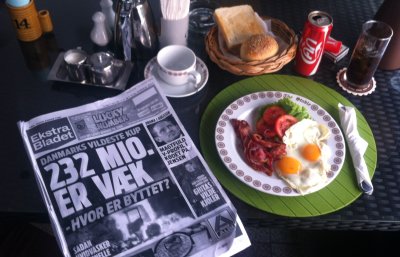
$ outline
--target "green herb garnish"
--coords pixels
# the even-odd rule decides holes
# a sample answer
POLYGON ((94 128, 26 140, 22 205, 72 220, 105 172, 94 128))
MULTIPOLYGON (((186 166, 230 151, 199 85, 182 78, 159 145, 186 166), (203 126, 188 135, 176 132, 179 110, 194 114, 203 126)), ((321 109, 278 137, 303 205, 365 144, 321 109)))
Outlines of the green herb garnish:
POLYGON ((297 119, 299 120, 306 119, 311 119, 311 117, 306 108, 295 103, 291 100, 288 98, 283 98, 276 102, 265 106, 261 109, 260 116, 262 116, 265 110, 270 107, 273 106, 279 106, 284 109, 287 113, 293 116, 297 119))

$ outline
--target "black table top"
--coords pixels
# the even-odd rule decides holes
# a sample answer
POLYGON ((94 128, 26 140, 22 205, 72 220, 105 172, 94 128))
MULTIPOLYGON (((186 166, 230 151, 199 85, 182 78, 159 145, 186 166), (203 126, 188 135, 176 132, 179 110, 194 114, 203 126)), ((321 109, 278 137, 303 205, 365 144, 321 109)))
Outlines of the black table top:
MULTIPOLYGON (((0 198, 0 218, 17 218, 31 221, 48 220, 47 211, 41 197, 26 153, 16 125, 17 121, 30 119, 41 114, 77 106, 116 95, 121 91, 94 87, 87 87, 60 82, 53 82, 46 79, 54 61, 59 52, 80 46, 89 52, 99 50, 91 43, 89 35, 93 25, 91 17, 94 12, 101 10, 98 1, 36 1, 37 10, 48 9, 54 25, 54 33, 43 37, 35 42, 25 43, 18 41, 8 13, 4 4, 0 4, 0 40, 1 116, 0 134, 3 138, 0 148, 1 161, 0 198)), ((398 184, 400 183, 400 152, 397 145, 400 138, 400 70, 392 71, 378 70, 375 74, 377 89, 372 95, 360 97, 351 95, 341 90, 336 83, 336 72, 347 65, 350 54, 345 59, 336 64, 324 59, 317 73, 310 78, 337 91, 353 103, 365 116, 374 134, 378 151, 378 161, 373 181, 375 189, 373 196, 363 195, 352 204, 336 212, 318 217, 297 219, 281 217, 263 212, 248 205, 228 193, 246 226, 259 226, 333 229, 400 230, 400 196, 398 184)), ((334 20, 334 25, 331 36, 340 40, 352 50, 363 22, 373 18, 383 0, 359 1, 344 0, 318 1, 303 0, 261 1, 218 1, 231 5, 247 2, 260 14, 280 19, 297 32, 301 30, 308 13, 313 10, 322 10, 331 14, 334 20)), ((182 98, 170 98, 171 103, 196 145, 199 146, 199 126, 202 113, 210 101, 216 94, 229 85, 247 77, 234 75, 221 69, 208 58, 204 48, 204 36, 190 32, 189 45, 208 66, 210 77, 205 89, 193 96, 182 98)), ((128 84, 130 86, 143 79, 143 63, 138 63, 132 72, 128 84)), ((276 73, 295 75, 292 62, 276 73)), ((149 1, 153 4, 159 1, 149 1)))

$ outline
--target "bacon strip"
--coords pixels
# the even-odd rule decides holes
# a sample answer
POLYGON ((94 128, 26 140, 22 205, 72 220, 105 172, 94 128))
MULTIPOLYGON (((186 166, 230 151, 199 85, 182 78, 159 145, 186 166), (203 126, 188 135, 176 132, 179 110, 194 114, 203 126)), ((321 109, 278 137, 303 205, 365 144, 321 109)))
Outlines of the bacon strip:
POLYGON ((262 135, 256 133, 252 133, 251 127, 246 121, 242 120, 232 119, 231 123, 234 128, 236 134, 241 141, 245 157, 246 163, 254 169, 265 173, 270 176, 273 172, 273 162, 281 157, 286 154, 285 145, 282 143, 272 141, 272 139, 263 137, 262 135))

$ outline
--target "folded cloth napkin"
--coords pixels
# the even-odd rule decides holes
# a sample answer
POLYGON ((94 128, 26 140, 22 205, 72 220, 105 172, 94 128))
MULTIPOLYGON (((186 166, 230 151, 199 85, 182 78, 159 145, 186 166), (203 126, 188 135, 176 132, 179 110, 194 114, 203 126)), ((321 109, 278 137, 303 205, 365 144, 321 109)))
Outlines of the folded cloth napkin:
POLYGON ((368 146, 368 142, 361 138, 357 129, 357 122, 356 113, 353 107, 345 106, 339 103, 338 106, 341 126, 344 131, 348 144, 352 158, 356 173, 358 185, 361 190, 365 193, 369 195, 373 194, 373 187, 364 158, 364 154, 368 146))

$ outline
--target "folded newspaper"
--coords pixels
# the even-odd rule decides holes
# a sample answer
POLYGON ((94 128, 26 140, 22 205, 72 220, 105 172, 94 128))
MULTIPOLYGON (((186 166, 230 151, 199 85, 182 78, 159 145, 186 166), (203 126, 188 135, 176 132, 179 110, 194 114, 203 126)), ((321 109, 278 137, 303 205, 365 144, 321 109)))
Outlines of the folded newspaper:
POLYGON ((250 242, 233 205, 212 173, 166 98, 162 93, 155 80, 149 79, 143 81, 117 96, 85 105, 39 116, 26 122, 22 121, 17 123, 31 161, 39 188, 48 210, 53 229, 63 254, 67 257, 146 256, 168 257, 195 256, 229 256, 249 246, 250 242), (232 247, 233 239, 240 242, 232 247))

